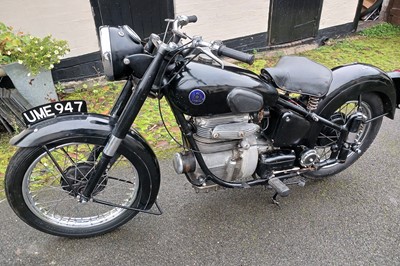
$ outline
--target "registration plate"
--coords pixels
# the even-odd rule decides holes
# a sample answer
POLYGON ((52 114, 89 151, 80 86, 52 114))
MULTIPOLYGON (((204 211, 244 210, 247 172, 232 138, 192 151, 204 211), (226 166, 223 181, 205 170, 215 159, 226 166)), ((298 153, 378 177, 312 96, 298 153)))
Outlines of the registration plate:
POLYGON ((87 106, 85 101, 79 100, 73 100, 69 101, 65 101, 55 102, 35 107, 26 111, 22 113, 22 116, 26 125, 28 126, 43 120, 61 115, 79 113, 87 113, 87 106))

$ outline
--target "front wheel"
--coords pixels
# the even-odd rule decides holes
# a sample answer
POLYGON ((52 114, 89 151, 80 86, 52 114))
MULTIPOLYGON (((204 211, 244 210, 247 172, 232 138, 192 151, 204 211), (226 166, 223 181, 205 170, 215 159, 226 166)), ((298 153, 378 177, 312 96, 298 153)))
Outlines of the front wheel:
MULTIPOLYGON (((98 153, 102 151, 104 140, 96 139, 82 139, 81 141, 50 144, 46 148, 40 147, 20 148, 12 158, 7 169, 5 180, 5 189, 9 204, 17 215, 30 226, 47 233, 60 236, 73 237, 87 237, 106 233, 122 225, 134 217, 138 212, 117 207, 102 205, 91 201, 83 203, 78 200, 78 193, 82 191, 86 185, 89 177, 96 165, 98 157, 98 153)), ((159 183, 154 181, 156 165, 145 156, 140 156, 121 145, 116 156, 111 162, 91 196, 96 199, 132 208, 148 208, 149 194, 158 192, 159 183)))
MULTIPOLYGON (((333 100, 326 106, 322 112, 323 116, 327 118, 331 121, 340 125, 344 125, 352 114, 360 110, 367 118, 367 120, 374 118, 383 114, 383 107, 381 99, 377 94, 369 93, 361 94, 361 100, 360 102, 357 95, 347 100, 348 101, 333 100)), ((357 134, 356 141, 360 143, 360 147, 361 153, 350 152, 345 162, 326 166, 317 171, 307 173, 305 176, 321 178, 336 174, 344 170, 354 163, 369 147, 375 138, 381 126, 383 117, 374 120, 361 126, 357 134)), ((320 131, 315 149, 319 155, 321 163, 329 159, 334 148, 339 138, 339 132, 326 126, 320 131)))

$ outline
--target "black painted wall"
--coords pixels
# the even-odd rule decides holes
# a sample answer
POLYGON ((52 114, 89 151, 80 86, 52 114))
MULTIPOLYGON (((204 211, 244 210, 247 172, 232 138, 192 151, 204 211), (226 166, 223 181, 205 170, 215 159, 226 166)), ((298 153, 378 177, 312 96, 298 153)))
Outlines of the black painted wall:
MULTIPOLYGON (((98 33, 98 28, 103 25, 117 26, 118 25, 129 25, 142 38, 146 38, 152 33, 160 34, 164 32, 167 24, 164 19, 174 17, 173 0, 94 0, 90 0, 93 11, 95 25, 98 33)), ((96 52, 80 56, 65 59, 53 69, 52 74, 55 82, 64 82, 94 77, 101 76, 103 72, 103 68, 101 62, 100 52, 96 52)))
MULTIPOLYGON (((223 42, 229 47, 248 52, 256 51, 261 51, 272 48, 276 45, 279 47, 281 43, 287 44, 293 41, 311 37, 318 39, 323 39, 339 35, 347 34, 356 29, 358 22, 358 15, 356 15, 354 22, 341 25, 321 30, 318 30, 322 7, 323 0, 271 0, 270 13, 270 19, 267 32, 226 40, 223 42)), ((174 13, 173 0, 90 0, 93 10, 95 24, 97 28, 103 25, 122 25, 127 24, 137 32, 141 38, 145 38, 151 33, 156 33, 160 34, 164 32, 166 25, 165 18, 174 18, 174 13)), ((103 72, 100 55, 100 51, 72 58, 65 59, 52 70, 54 82, 78 80, 92 77, 101 76, 103 72)), ((362 0, 359 0, 359 6, 357 12, 359 15, 361 8, 362 0)))
POLYGON ((166 18, 173 18, 174 16, 173 0, 94 0, 90 0, 93 9, 95 25, 97 29, 103 25, 117 26, 120 25, 129 25, 142 39, 147 37, 152 33, 160 34, 164 32, 167 24, 165 21, 166 18))

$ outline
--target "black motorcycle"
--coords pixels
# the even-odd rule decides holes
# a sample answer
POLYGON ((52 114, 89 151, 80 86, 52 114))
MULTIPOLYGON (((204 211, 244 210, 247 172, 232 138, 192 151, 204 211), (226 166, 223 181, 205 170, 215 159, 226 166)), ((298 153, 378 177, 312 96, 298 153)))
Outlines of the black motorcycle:
POLYGON ((224 56, 251 64, 255 57, 227 47, 220 42, 205 42, 200 36, 190 37, 182 32, 181 27, 197 20, 196 16, 180 16, 170 22, 163 40, 153 33, 145 44, 129 26, 112 27, 106 26, 100 28, 101 53, 106 77, 110 80, 127 80, 109 116, 87 113, 86 103, 82 100, 57 102, 36 107, 23 113, 27 128, 11 140, 11 144, 20 147, 10 161, 5 178, 5 189, 9 204, 21 219, 38 230, 59 236, 86 237, 106 233, 122 225, 139 213, 162 214, 156 200, 160 185, 160 170, 156 156, 143 137, 131 127, 147 97, 165 98, 171 108, 182 133, 182 151, 174 156, 173 163, 176 172, 184 175, 197 191, 206 191, 221 188, 247 188, 255 186, 268 186, 275 190, 274 200, 289 193, 288 182, 295 183, 309 177, 322 178, 341 172, 357 160, 367 149, 376 137, 384 117, 393 118, 400 99, 400 72, 386 73, 373 66, 356 63, 329 69, 304 57, 285 56, 272 68, 262 69, 260 75, 225 63, 217 56, 224 56))

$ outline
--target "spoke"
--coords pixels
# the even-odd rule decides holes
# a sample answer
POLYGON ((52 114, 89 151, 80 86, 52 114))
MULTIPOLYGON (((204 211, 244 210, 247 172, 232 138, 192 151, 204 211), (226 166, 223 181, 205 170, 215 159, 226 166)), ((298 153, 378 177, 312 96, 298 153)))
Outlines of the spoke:
POLYGON ((320 136, 317 138, 322 139, 328 139, 332 141, 336 141, 337 140, 337 136, 336 135, 334 136, 329 136, 325 135, 322 133, 320 134, 324 136, 320 136))
MULTIPOLYGON (((331 143, 335 143, 337 140, 338 139, 333 139, 321 132, 320 134, 323 136, 320 138, 327 139, 332 142, 324 146, 327 146, 331 144, 331 143)), ((337 137, 336 135, 335 137, 337 137)))
MULTIPOLYGON (((47 210, 50 214, 50 211, 56 208, 59 204, 67 199, 68 200, 73 199, 75 198, 69 197, 64 196, 62 199, 54 200, 50 201, 46 201, 38 203, 37 204, 37 205, 42 206, 47 209, 47 210)), ((55 214, 55 211, 53 211, 53 214, 55 214)))
MULTIPOLYGON (((359 95, 356 100, 349 101, 345 103, 336 110, 330 117, 330 121, 340 124, 345 124, 350 116, 356 112, 361 112, 368 117, 371 117, 371 110, 368 104, 362 100, 362 95, 359 95)), ((340 132, 336 130, 332 131, 324 127, 321 131, 318 137, 318 144, 324 144, 324 146, 315 146, 321 158, 321 163, 324 159, 323 157, 327 156, 326 160, 329 159, 332 153, 332 146, 338 141, 340 136, 340 132)), ((364 125, 358 130, 356 140, 362 143, 365 137, 369 130, 369 124, 364 125)))
POLYGON ((61 148, 61 149, 67 157, 72 164, 74 165, 75 169, 77 169, 82 176, 84 176, 84 175, 79 168, 75 161, 70 157, 69 153, 66 152, 64 148, 61 148))
POLYGON ((68 184, 72 191, 74 191, 73 187, 69 180, 66 178, 60 166, 55 159, 51 153, 47 148, 46 146, 43 146, 46 151, 47 155, 51 158, 51 160, 58 170, 62 177, 64 181, 68 184))
MULTIPOLYGON (((64 193, 68 193, 68 191, 64 190, 62 186, 56 186, 58 187, 52 186, 48 186, 46 187, 45 187, 39 190, 35 191, 34 191, 35 193, 34 194, 38 194, 43 192, 54 191, 59 191, 64 193)), ((31 194, 33 194, 33 192, 32 190, 31 194)), ((68 186, 63 186, 66 187, 68 186)))
POLYGON ((126 180, 114 177, 108 176, 109 179, 115 180, 131 184, 135 184, 134 183, 128 180, 126 180))
MULTIPOLYGON (((54 225, 63 226, 67 226, 73 228, 81 228, 101 225, 115 219, 125 212, 124 208, 108 206, 100 207, 93 206, 91 202, 81 204, 76 196, 78 188, 85 185, 86 180, 90 178, 90 174, 95 168, 96 158, 101 152, 102 146, 86 143, 69 143, 50 148, 43 147, 44 151, 34 162, 31 169, 26 175, 26 182, 24 183, 26 196, 35 215, 54 225)), ((111 176, 105 175, 96 188, 97 190, 96 197, 103 198, 127 207, 132 205, 137 196, 139 184, 138 173, 133 164, 126 158, 122 155, 117 155, 106 174, 111 176)))
MULTIPOLYGON (((55 168, 50 168, 47 164, 46 166, 44 161, 43 163, 41 159, 39 163, 40 164, 47 170, 44 171, 49 170, 50 170, 51 173, 53 173, 53 176, 58 176, 59 174, 60 173, 56 173, 53 169, 55 168)), ((44 170, 38 170, 38 172, 42 172, 44 170)), ((31 173, 36 173, 36 171, 35 171, 31 173)))

